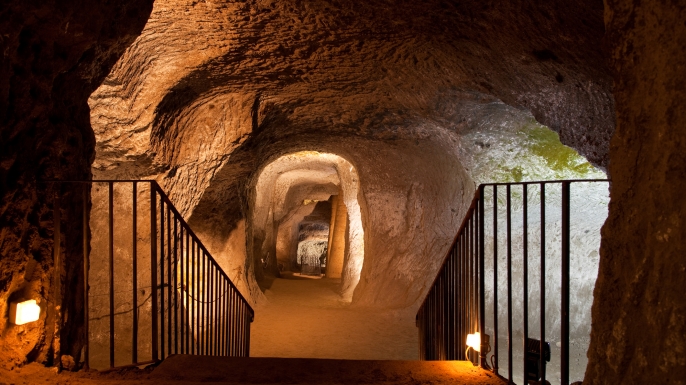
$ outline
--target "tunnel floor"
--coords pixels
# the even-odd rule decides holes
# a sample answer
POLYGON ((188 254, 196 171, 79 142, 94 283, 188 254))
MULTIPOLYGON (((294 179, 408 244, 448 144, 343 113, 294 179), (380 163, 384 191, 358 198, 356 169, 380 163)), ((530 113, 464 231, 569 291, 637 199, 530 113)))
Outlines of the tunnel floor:
POLYGON ((284 384, 389 384, 478 385, 499 385, 505 383, 492 374, 480 369, 465 361, 395 361, 274 358, 237 358, 175 355, 169 357, 156 368, 122 370, 115 372, 101 373, 93 371, 89 372, 64 372, 60 373, 36 363, 9 371, 0 368, 0 383, 9 383, 18 385, 44 383, 48 384, 79 385, 109 384, 113 385, 156 384, 284 384))
POLYGON ((319 279, 298 278, 284 274, 284 278, 274 280, 265 292, 266 300, 255 307, 255 320, 251 326, 251 345, 250 356, 255 357, 317 358, 368 360, 418 360, 418 332, 415 326, 415 313, 407 310, 382 310, 357 307, 341 301, 336 291, 341 280, 323 278, 319 279))

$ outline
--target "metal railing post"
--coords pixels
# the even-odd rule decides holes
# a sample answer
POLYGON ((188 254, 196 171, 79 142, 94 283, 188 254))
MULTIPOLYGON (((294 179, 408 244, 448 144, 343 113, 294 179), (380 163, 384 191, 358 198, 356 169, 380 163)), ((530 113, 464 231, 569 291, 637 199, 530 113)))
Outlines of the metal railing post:
MULTIPOLYGON (((485 200, 484 190, 485 188, 482 184, 479 188, 478 219, 479 217, 479 270, 480 274, 479 279, 479 320, 480 324, 479 329, 481 334, 485 334, 486 327, 485 314, 485 231, 485 210, 484 206, 485 200)), ((480 355, 480 366, 485 369, 488 368, 487 357, 487 352, 483 343, 482 345, 480 355)))
POLYGON ((133 326, 132 331, 132 364, 138 362, 137 354, 138 346, 138 292, 137 279, 138 275, 137 256, 137 182, 134 182, 132 188, 132 319, 133 326))
POLYGON ((115 344, 114 301, 114 182, 108 182, 108 208, 109 206, 108 216, 109 240, 108 238, 109 256, 109 320, 110 334, 109 338, 110 346, 110 354, 109 358, 110 362, 110 367, 115 367, 115 344))
POLYGON ((545 384, 545 360, 544 356, 545 346, 545 215, 545 183, 540 183, 540 235, 541 239, 540 244, 540 322, 540 350, 539 367, 541 371, 541 383, 545 384))
POLYGON ((157 215, 156 192, 156 186, 155 182, 150 182, 150 200, 151 222, 150 236, 151 258, 151 280, 152 330, 151 334, 152 354, 152 360, 156 362, 159 358, 158 347, 158 326, 157 279, 157 215))
POLYGON ((561 383, 564 385, 569 385, 569 323, 570 301, 570 182, 562 182, 561 245, 561 344, 561 383))

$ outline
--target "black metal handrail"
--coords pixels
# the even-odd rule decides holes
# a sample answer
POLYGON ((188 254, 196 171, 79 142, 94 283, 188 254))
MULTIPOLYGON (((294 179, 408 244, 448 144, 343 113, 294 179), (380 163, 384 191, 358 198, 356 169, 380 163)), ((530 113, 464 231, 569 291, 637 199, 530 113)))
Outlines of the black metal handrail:
MULTIPOLYGON (((499 350, 498 293, 498 187, 505 187, 506 205, 507 322, 508 346, 507 355, 508 371, 506 381, 513 384, 512 266, 512 233, 511 202, 513 186, 521 186, 522 196, 522 247, 523 351, 536 351, 539 368, 538 379, 545 384, 545 361, 549 359, 549 348, 545 340, 545 300, 546 284, 545 280, 546 246, 545 238, 546 210, 546 185, 561 184, 561 251, 560 255, 561 277, 561 317, 560 338, 561 384, 569 385, 569 358, 570 246, 570 184, 575 183, 610 182, 604 179, 576 180, 481 184, 478 188, 457 234, 429 291, 416 316, 420 342, 420 360, 478 360, 482 368, 492 370, 498 375, 499 350), (540 293, 539 332, 540 341, 529 339, 528 277, 529 245, 528 234, 528 186, 539 185, 540 197, 540 293), (490 207, 493 211, 493 265, 491 270, 485 271, 485 209, 488 203, 485 199, 486 188, 492 189, 493 200, 490 207), (493 278, 493 303, 488 305, 493 307, 493 353, 491 360, 492 369, 487 361, 490 345, 485 333, 486 323, 485 283, 488 278, 493 278), (465 352, 467 335, 479 331, 482 335, 480 354, 465 352)), ((527 378, 527 358, 525 353, 524 362, 524 379, 527 378)))
POLYGON ((85 284, 84 299, 85 365, 89 367, 92 339, 106 334, 108 338, 107 356, 110 368, 157 362, 172 354, 194 354, 228 356, 249 356, 250 336, 250 324, 254 318, 254 310, 205 247, 155 180, 93 180, 88 181, 50 181, 61 185, 54 202, 55 236, 55 256, 61 255, 60 191, 82 184, 83 217, 82 221, 85 284), (107 269, 107 293, 100 295, 107 298, 107 308, 105 316, 91 318, 92 302, 99 298, 88 290, 91 283, 102 289, 104 282, 90 282, 92 258, 101 258, 95 262, 107 269), (107 185, 107 229, 93 228, 94 220, 86 215, 92 187, 101 184, 107 185), (130 213, 120 213, 115 206, 115 186, 125 186, 122 201, 130 203, 130 213), (97 232, 102 230, 107 231, 106 250, 93 244, 93 238, 103 238, 103 234, 90 235, 90 231, 97 232), (108 318, 109 324, 96 331, 92 330, 92 323, 104 318, 108 318), (138 197, 147 195, 148 202, 140 202, 138 197), (130 341, 126 342, 120 336, 130 334, 130 341), (141 222, 141 217, 149 217, 149 223, 141 222), (130 322, 123 318, 130 311, 130 322), (141 359, 140 350, 144 350, 145 359, 141 359), (130 354, 130 361, 121 357, 130 354), (149 230, 139 228, 149 224, 149 230), (130 287, 130 297, 124 295, 130 287), (139 298, 144 292, 147 298, 139 298), (130 191, 130 200, 126 195, 130 191))

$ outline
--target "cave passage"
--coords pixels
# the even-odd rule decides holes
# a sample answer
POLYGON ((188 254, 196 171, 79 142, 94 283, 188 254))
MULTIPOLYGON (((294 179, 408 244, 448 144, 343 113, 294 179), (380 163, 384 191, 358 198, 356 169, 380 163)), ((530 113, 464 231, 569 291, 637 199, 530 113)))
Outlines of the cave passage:
POLYGON ((272 281, 287 273, 340 280, 339 291, 342 301, 350 302, 361 273, 364 256, 364 233, 358 197, 359 187, 359 178, 354 166, 338 155, 308 151, 304 151, 282 156, 265 166, 258 178, 255 189, 255 204, 251 222, 253 260, 259 260, 261 269, 257 271, 256 277, 263 290, 270 287, 272 281))

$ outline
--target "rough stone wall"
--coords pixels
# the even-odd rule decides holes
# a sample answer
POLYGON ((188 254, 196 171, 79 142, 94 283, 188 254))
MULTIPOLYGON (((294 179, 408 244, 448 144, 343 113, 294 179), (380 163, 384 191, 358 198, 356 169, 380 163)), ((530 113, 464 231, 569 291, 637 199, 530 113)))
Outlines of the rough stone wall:
POLYGON ((610 171, 612 176, 611 201, 608 219, 603 229, 599 275, 596 286, 591 341, 585 384, 686 384, 686 303, 684 295, 686 291, 686 242, 686 202, 682 196, 686 177, 686 81, 683 74, 686 64, 686 3, 670 1, 641 1, 607 0, 606 20, 612 63, 615 74, 615 96, 617 103, 617 128, 610 147, 610 171))
MULTIPOLYGON (((29 297, 39 299, 45 309, 51 306, 50 278, 53 272, 51 235, 53 227, 50 212, 52 189, 49 185, 37 185, 36 180, 57 179, 85 179, 89 177, 95 142, 89 119, 88 97, 100 84, 118 58, 141 31, 151 11, 152 1, 88 1, 67 0, 38 2, 4 2, 0 7, 0 49, 3 53, 0 69, 0 365, 12 366, 25 360, 51 362, 52 327, 54 312, 44 312, 40 322, 21 326, 8 325, 8 297, 29 297)), ((62 318, 72 320, 82 317, 82 270, 80 260, 79 236, 71 225, 65 227, 64 244, 72 247, 65 257, 62 278, 69 290, 62 290, 62 318)), ((61 331, 62 353, 78 356, 82 345, 81 324, 72 321, 61 331)), ((73 221, 81 217, 79 199, 73 196, 63 199, 63 218, 73 221)))

